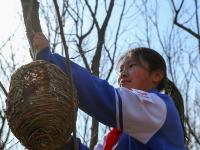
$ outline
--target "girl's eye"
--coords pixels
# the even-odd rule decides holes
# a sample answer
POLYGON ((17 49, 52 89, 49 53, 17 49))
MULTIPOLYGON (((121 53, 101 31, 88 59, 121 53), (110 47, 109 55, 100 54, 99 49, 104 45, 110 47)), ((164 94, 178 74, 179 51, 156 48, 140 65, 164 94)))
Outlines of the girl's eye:
POLYGON ((130 63, 129 68, 131 68, 137 64, 131 64, 130 63))

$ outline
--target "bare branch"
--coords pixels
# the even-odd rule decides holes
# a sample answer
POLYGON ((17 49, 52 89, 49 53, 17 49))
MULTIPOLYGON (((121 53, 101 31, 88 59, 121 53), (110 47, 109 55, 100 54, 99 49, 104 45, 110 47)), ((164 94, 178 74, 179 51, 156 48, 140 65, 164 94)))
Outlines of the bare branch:
POLYGON ((108 12, 105 19, 104 20, 102 27, 98 32, 98 38, 97 47, 94 57, 93 57, 91 69, 94 74, 98 76, 99 76, 99 67, 101 55, 102 49, 104 42, 106 29, 108 24, 109 19, 110 19, 114 4, 114 0, 111 0, 109 6, 108 12))
MULTIPOLYGON (((64 34, 63 25, 61 18, 61 17, 58 4, 57 1, 58 0, 53 0, 57 16, 59 24, 60 29, 60 33, 61 37, 65 52, 66 58, 66 64, 68 72, 69 79, 70 83, 70 88, 71 86, 70 92, 72 96, 72 100, 75 100, 75 93, 74 89, 75 89, 73 82, 72 73, 70 62, 68 50, 68 46, 67 46, 64 34)), ((74 118, 72 121, 73 121, 73 134, 74 144, 74 148, 75 150, 77 149, 76 138, 76 115, 77 117, 76 111, 74 106, 73 109, 74 118)))
POLYGON ((42 31, 40 23, 38 9, 39 11, 39 4, 37 0, 21 0, 22 7, 23 11, 24 20, 26 28, 27 35, 31 49, 30 53, 32 58, 35 59, 36 59, 36 52, 35 48, 36 49, 33 44, 33 37, 35 32, 42 32, 42 31))
POLYGON ((190 120, 186 121, 186 123, 188 127, 189 131, 192 135, 197 143, 200 145, 200 139, 199 141, 200 137, 197 137, 197 135, 192 128, 189 122, 189 121, 190 120))
POLYGON ((178 14, 179 14, 184 2, 184 0, 182 0, 180 5, 178 9, 177 10, 174 2, 174 0, 171 0, 175 13, 174 20, 174 24, 176 25, 190 34, 199 40, 200 39, 200 35, 196 33, 189 28, 178 22, 178 14))
POLYGON ((85 2, 90 12, 94 22, 98 31, 100 30, 100 29, 96 16, 96 12, 98 4, 98 0, 96 0, 95 11, 93 12, 91 7, 88 2, 88 0, 85 0, 85 2))
POLYGON ((104 43, 104 45, 105 49, 108 54, 108 57, 111 63, 111 66, 109 70, 108 74, 106 78, 106 80, 108 80, 112 72, 114 66, 116 51, 117 51, 118 41, 120 31, 123 18, 125 10, 126 4, 126 0, 124 0, 121 13, 120 16, 118 25, 116 34, 114 44, 114 50, 112 58, 111 57, 109 51, 106 47, 104 43))
POLYGON ((1 81, 0 82, 0 86, 2 89, 6 97, 7 95, 8 97, 8 94, 6 90, 1 81))

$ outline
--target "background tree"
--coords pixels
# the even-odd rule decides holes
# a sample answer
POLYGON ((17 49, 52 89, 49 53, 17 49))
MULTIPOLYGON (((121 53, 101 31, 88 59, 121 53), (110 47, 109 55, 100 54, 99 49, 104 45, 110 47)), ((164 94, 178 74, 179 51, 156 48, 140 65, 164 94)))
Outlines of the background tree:
POLYGON ((11 34, 6 41, 1 41, 0 50, 0 69, 1 67, 0 74, 0 95, 0 150, 2 150, 6 149, 6 145, 14 138, 10 136, 11 134, 10 129, 8 129, 6 119, 5 113, 4 112, 5 108, 5 104, 4 100, 6 99, 7 91, 6 87, 4 86, 9 82, 10 76, 10 75, 16 68, 18 64, 17 63, 15 60, 15 54, 12 48, 12 44, 11 41, 15 33, 11 34), (11 47, 10 48, 10 53, 6 55, 4 55, 4 48, 7 46, 11 47))
MULTIPOLYGON (((159 51, 163 56, 167 62, 169 79, 177 86, 181 93, 184 100, 187 131, 188 139, 187 148, 196 150, 200 148, 199 114, 200 104, 197 100, 200 98, 199 91, 200 80, 199 33, 199 4, 197 0, 191 1, 186 1, 182 0, 176 1, 171 0, 165 1, 149 0, 111 0, 107 1, 103 0, 70 0, 66 1, 58 1, 63 25, 62 26, 69 49, 71 59, 76 62, 82 65, 96 75, 107 80, 113 84, 117 84, 116 74, 114 65, 119 55, 125 52, 128 48, 142 46, 150 47, 159 51)), ((54 5, 52 1, 44 0, 40 0, 40 11, 38 17, 41 18, 33 23, 41 23, 43 31, 50 41, 52 51, 64 55, 64 50, 60 36, 60 32, 54 5)), ((79 111, 77 126, 77 132, 83 143, 93 148, 96 143, 109 128, 102 125, 81 111, 79 111)), ((20 65, 16 65, 12 71, 1 76, 1 82, 5 77, 7 83, 10 79, 10 74, 20 65)), ((11 67, 3 63, 2 67, 2 71, 11 67)), ((1 53, 3 57, 7 54, 1 53)), ((27 8, 31 6, 29 2, 27 8)), ((27 16, 22 19, 27 19, 27 16)), ((3 101, 4 96, 1 96, 3 101)), ((31 2, 38 2, 35 0, 31 2)), ((27 1, 20 0, 23 2, 27 1)), ((0 60, 8 61, 3 59, 0 60)))
POLYGON ((197 0, 194 0, 189 3, 185 0, 181 0, 177 2, 173 0, 171 0, 172 9, 174 18, 173 21, 177 28, 178 28, 184 32, 188 35, 190 35, 186 37, 189 37, 195 41, 195 48, 198 52, 197 54, 193 49, 191 52, 191 50, 187 52, 188 60, 188 66, 187 70, 184 66, 181 67, 184 75, 185 82, 184 86, 186 107, 186 120, 188 139, 189 137, 190 141, 187 145, 188 150, 189 149, 196 148, 200 148, 200 134, 199 129, 196 127, 199 126, 199 122, 195 119, 199 114, 198 112, 200 108, 199 106, 199 102, 197 100, 200 96, 196 93, 200 93, 198 88, 194 89, 194 92, 193 97, 190 96, 190 92, 191 88, 194 88, 194 84, 199 85, 200 78, 199 77, 200 74, 199 69, 199 63, 200 41, 200 32, 199 17, 200 13, 199 8, 200 5, 197 0), (191 101, 192 98, 192 102, 191 101))
POLYGON ((179 1, 169 1, 170 6, 171 12, 171 17, 172 21, 168 23, 164 31, 162 25, 162 17, 166 19, 166 16, 159 15, 159 9, 163 9, 161 3, 155 0, 153 6, 152 4, 153 2, 143 0, 143 7, 138 7, 138 9, 141 13, 144 19, 145 26, 142 30, 144 31, 145 35, 143 39, 142 44, 146 43, 146 45, 150 47, 154 47, 155 42, 152 41, 156 39, 156 47, 162 51, 163 56, 164 56, 168 66, 168 75, 175 85, 177 85, 182 95, 178 94, 178 95, 172 91, 172 95, 175 95, 179 99, 183 98, 185 103, 185 116, 181 116, 184 120, 186 128, 186 132, 187 138, 186 143, 187 149, 199 149, 199 138, 200 140, 199 128, 196 127, 199 126, 199 119, 196 118, 199 113, 197 113, 199 110, 199 102, 197 102, 197 98, 199 98, 198 92, 199 92, 199 61, 199 22, 198 24, 199 16, 199 5, 197 1, 187 2, 183 0, 179 1))

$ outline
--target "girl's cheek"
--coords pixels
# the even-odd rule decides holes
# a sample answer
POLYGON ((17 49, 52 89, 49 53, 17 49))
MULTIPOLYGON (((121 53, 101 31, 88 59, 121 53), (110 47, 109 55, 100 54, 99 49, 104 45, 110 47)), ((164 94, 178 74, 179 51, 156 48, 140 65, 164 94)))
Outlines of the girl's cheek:
POLYGON ((132 68, 128 70, 128 74, 130 75, 134 73, 133 72, 134 70, 132 68))

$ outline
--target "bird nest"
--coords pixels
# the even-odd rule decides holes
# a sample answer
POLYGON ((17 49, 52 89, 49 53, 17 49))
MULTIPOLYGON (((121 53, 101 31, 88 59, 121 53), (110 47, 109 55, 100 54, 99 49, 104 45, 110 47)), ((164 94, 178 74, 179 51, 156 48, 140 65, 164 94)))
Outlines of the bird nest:
POLYGON ((66 143, 72 132, 75 125, 78 102, 76 97, 72 96, 72 89, 70 81, 69 76, 64 74, 58 67, 54 65, 44 61, 35 61, 31 63, 23 66, 16 71, 12 76, 10 85, 9 89, 9 93, 6 102, 6 114, 8 122, 10 128, 13 133, 26 148, 30 150, 54 150, 59 149, 66 143))

